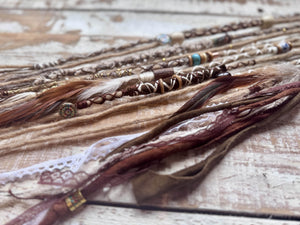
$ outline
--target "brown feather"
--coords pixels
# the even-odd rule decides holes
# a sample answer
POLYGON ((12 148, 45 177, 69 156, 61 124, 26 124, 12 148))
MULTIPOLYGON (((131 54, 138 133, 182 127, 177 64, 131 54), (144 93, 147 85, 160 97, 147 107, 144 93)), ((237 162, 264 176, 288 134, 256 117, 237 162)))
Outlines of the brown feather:
POLYGON ((75 81, 64 85, 50 89, 44 92, 32 100, 14 108, 10 110, 0 113, 0 126, 6 126, 15 122, 22 121, 26 121, 39 118, 50 113, 58 109, 59 105, 65 101, 74 102, 76 101, 76 97, 84 90, 93 85, 93 81, 75 81))

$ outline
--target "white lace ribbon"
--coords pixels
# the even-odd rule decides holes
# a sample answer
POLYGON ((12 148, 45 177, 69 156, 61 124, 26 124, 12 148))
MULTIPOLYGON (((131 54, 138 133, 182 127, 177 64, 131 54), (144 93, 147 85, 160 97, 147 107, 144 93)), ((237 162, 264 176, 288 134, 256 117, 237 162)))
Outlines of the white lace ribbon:
POLYGON ((13 182, 17 180, 23 180, 26 176, 26 178, 30 178, 34 176, 39 175, 46 171, 50 171, 51 172, 55 170, 68 169, 75 173, 77 172, 82 165, 90 161, 100 159, 98 158, 104 157, 113 150, 126 142, 131 140, 145 133, 144 131, 140 133, 127 135, 115 136, 102 139, 90 146, 87 150, 82 153, 62 158, 48 161, 41 163, 28 167, 14 171, 0 173, 0 184, 4 185, 10 182, 13 182))

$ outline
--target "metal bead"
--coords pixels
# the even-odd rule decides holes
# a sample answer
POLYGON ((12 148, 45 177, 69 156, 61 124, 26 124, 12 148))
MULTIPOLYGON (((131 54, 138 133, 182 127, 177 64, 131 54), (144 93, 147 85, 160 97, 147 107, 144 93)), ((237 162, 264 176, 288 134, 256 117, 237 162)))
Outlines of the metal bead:
POLYGON ((64 118, 70 118, 75 117, 77 113, 77 109, 75 105, 71 103, 63 103, 60 107, 59 112, 60 116, 62 116, 64 118))

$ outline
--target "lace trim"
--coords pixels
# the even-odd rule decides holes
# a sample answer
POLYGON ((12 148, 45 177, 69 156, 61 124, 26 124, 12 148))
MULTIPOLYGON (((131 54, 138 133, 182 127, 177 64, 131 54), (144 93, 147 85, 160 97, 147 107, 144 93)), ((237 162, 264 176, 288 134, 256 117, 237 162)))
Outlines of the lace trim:
MULTIPOLYGON (((73 174, 77 173, 82 165, 90 161, 100 159, 98 158, 104 157, 110 152, 124 143, 137 137, 145 133, 146 132, 136 133, 138 134, 125 135, 110 137, 102 139, 89 147, 85 152, 78 154, 55 160, 48 161, 15 171, 5 172, 0 174, 0 184, 4 185, 10 182, 21 181, 25 178, 33 178, 33 176, 37 176, 43 174, 48 175, 49 181, 50 182, 49 174, 54 174, 58 171, 66 170, 63 177, 68 177, 73 174)), ((56 181, 57 185, 62 183, 62 181, 56 181)))

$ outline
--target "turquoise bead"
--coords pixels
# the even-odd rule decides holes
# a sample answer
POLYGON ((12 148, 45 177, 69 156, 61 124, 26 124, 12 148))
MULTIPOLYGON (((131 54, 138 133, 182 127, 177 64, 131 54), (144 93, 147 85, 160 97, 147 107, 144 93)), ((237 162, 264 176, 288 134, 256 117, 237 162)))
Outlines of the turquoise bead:
POLYGON ((196 53, 197 54, 193 54, 192 57, 193 62, 193 66, 200 65, 201 63, 201 59, 200 55, 196 53))

